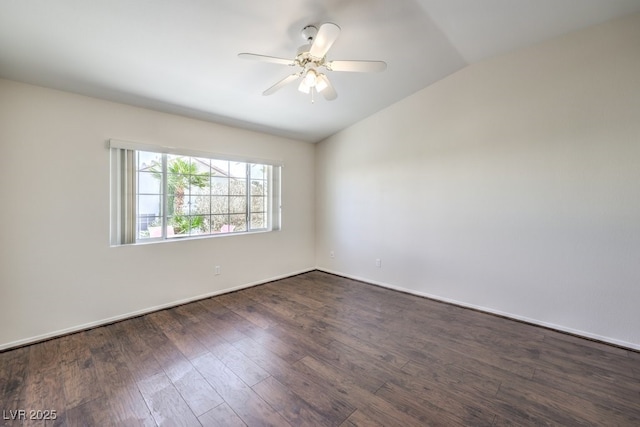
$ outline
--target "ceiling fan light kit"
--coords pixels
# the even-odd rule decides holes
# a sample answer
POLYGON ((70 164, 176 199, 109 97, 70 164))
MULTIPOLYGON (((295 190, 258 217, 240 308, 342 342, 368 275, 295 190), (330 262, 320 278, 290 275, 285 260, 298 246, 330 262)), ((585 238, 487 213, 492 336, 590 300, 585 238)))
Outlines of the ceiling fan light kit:
POLYGON ((322 68, 329 71, 364 72, 379 72, 386 69, 386 63, 382 61, 350 60, 326 61, 326 54, 337 39, 340 33, 340 27, 332 23, 325 23, 318 28, 312 25, 305 26, 301 32, 301 36, 308 43, 299 47, 296 57, 291 60, 283 58, 247 53, 241 53, 237 56, 243 58, 297 67, 301 70, 284 78, 263 92, 265 96, 273 94, 286 85, 300 78, 299 91, 311 95, 311 102, 315 102, 315 94, 320 93, 329 101, 337 98, 337 94, 328 77, 318 70, 322 68))

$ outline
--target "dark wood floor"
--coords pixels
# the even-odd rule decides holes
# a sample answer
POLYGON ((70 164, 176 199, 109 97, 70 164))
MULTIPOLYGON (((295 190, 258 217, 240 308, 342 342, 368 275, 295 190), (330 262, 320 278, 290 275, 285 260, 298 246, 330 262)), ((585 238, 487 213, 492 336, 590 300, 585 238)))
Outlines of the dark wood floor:
POLYGON ((640 354, 556 332, 318 272, 313 272, 6 352, 0 354, 0 425, 180 426, 305 425, 317 426, 508 425, 640 425, 640 354), (26 417, 47 415, 33 411, 56 411, 56 421, 11 421, 22 408, 26 417))

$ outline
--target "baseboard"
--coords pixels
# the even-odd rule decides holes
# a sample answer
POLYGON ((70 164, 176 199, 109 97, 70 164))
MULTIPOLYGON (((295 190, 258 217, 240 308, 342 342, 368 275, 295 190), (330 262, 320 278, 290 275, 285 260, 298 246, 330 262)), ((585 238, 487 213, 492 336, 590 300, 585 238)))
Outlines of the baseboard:
POLYGON ((316 270, 373 285, 405 293, 478 311, 533 325, 583 338, 626 349, 636 351, 640 351, 640 345, 633 343, 594 334, 584 331, 574 329, 563 326, 534 319, 519 315, 472 304, 440 296, 413 290, 382 282, 374 281, 373 280, 318 267, 316 270))
POLYGON ((71 334, 121 321, 200 300, 256 286, 317 270, 330 274, 347 278, 373 285, 462 307, 514 320, 587 339, 635 351, 640 351, 640 345, 558 325, 519 315, 472 304, 436 295, 401 287, 383 282, 375 281, 370 279, 322 268, 310 268, 266 279, 248 283, 225 289, 135 311, 112 317, 19 340, 0 345, 0 352, 71 334))
POLYGON ((178 306, 192 302, 236 291, 291 277, 316 270, 315 268, 311 268, 266 279, 248 283, 237 286, 171 302, 164 304, 150 307, 116 316, 63 329, 3 344, 0 344, 0 352, 25 346, 70 334, 79 332, 110 324, 162 310, 178 306))

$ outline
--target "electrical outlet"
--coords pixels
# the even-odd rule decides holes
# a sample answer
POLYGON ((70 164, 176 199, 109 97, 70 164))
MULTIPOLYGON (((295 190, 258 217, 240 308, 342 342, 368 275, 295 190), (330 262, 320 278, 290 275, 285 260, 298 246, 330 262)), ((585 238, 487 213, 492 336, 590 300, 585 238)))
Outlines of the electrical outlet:
POLYGON ((336 258, 335 257, 334 251, 330 251, 329 255, 331 259, 332 258, 336 258))
POLYGON ((375 264, 376 262, 376 267, 381 268, 381 259, 377 258, 375 264))
POLYGON ((214 270, 214 274, 216 275, 220 275, 221 274, 221 270, 220 266, 215 266, 214 270))

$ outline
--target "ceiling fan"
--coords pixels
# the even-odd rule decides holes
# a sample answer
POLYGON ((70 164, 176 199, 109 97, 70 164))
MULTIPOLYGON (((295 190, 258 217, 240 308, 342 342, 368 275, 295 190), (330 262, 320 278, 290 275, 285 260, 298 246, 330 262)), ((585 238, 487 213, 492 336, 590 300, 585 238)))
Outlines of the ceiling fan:
POLYGON ((263 95, 271 95, 286 85, 300 78, 298 89, 302 92, 311 95, 312 102, 314 102, 316 93, 321 93, 327 101, 337 99, 337 93, 328 78, 322 71, 368 72, 379 72, 386 69, 387 64, 382 61, 354 60, 334 60, 329 62, 326 58, 326 54, 337 39, 340 33, 340 27, 333 23, 323 23, 319 29, 312 25, 305 26, 301 32, 302 37, 308 43, 298 48, 296 58, 290 59, 247 53, 241 53, 237 55, 242 58, 291 66, 301 68, 298 72, 291 74, 264 91, 263 95))

